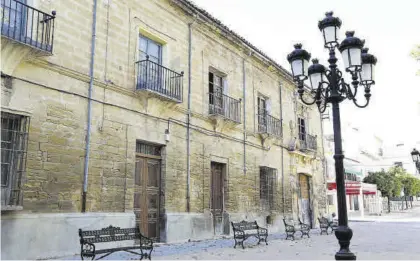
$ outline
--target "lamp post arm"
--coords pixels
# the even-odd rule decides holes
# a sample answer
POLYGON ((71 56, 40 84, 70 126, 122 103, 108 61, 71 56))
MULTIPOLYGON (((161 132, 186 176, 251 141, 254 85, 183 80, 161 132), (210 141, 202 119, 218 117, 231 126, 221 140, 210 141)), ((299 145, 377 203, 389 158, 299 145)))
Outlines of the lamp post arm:
MULTIPOLYGON (((304 97, 303 96, 305 92, 304 90, 304 86, 303 81, 298 81, 298 93, 301 100, 304 104, 310 106, 308 105, 312 105, 315 104, 316 100, 317 99, 313 98, 313 101, 305 101, 304 97)), ((312 93, 313 93, 313 91, 309 92, 312 93)), ((318 92, 317 90, 316 92, 318 92)))

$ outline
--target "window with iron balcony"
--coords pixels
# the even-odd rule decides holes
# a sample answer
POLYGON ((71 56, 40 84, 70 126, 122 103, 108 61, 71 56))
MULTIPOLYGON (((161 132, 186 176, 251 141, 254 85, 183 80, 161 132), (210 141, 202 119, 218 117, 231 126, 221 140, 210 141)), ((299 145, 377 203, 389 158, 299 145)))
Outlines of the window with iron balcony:
POLYGON ((258 112, 257 116, 258 124, 258 133, 263 134, 267 134, 279 137, 283 136, 282 135, 282 124, 281 120, 276 118, 271 115, 270 114, 270 101, 268 98, 261 96, 260 95, 257 99, 257 108, 258 112))
POLYGON ((317 149, 317 136, 311 135, 307 133, 307 128, 306 119, 299 117, 298 118, 298 134, 300 146, 299 147, 301 151, 316 151, 317 149))
POLYGON ((34 8, 28 5, 26 0, 1 0, 1 9, 0 13, 1 17, 1 34, 3 38, 29 46, 38 50, 40 54, 52 54, 53 46, 55 18, 56 12, 53 10, 51 15, 34 8))
POLYGON ((226 76, 220 73, 213 71, 209 71, 209 115, 218 117, 219 115, 223 118, 237 123, 241 123, 241 100, 235 99, 227 95, 227 83, 226 76))
POLYGON ((159 96, 158 97, 176 102, 181 103, 183 98, 183 72, 179 73, 162 65, 162 45, 144 36, 140 35, 139 40, 139 61, 136 62, 137 77, 136 90, 143 91, 159 96))

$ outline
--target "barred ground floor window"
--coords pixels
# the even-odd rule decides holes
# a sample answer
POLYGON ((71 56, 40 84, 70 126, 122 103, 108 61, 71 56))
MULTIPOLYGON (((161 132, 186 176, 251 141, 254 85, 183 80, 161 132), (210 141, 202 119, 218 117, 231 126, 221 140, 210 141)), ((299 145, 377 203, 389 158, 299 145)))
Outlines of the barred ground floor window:
POLYGON ((22 206, 23 194, 22 192, 23 180, 25 176, 26 162, 28 135, 29 121, 29 117, 21 115, 5 112, 1 112, 1 204, 2 210, 11 207, 22 206))
POLYGON ((267 210, 274 210, 275 208, 276 189, 277 181, 277 170, 273 168, 265 167, 261 166, 263 167, 260 167, 260 199, 262 207, 267 210))

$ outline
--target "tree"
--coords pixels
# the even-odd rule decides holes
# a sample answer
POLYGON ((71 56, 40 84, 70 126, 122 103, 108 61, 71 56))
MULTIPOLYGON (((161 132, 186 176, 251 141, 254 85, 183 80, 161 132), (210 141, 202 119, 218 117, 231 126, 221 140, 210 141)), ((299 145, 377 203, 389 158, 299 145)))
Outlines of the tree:
POLYGON ((391 197, 399 197, 401 194, 402 189, 403 191, 403 177, 406 175, 408 175, 406 171, 402 167, 398 166, 393 166, 395 167, 391 167, 387 172, 389 175, 389 177, 392 181, 393 185, 391 197))
MULTIPOLYGON (((411 52, 411 56, 416 60, 420 62, 420 45, 417 45, 411 52)), ((417 75, 420 75, 420 70, 418 70, 417 73, 417 75)))
POLYGON ((387 197, 388 201, 388 212, 390 212, 390 197, 393 196, 394 190, 394 180, 389 173, 388 173, 383 170, 382 171, 369 173, 368 176, 365 177, 363 181, 365 183, 375 184, 377 185, 377 189, 381 192, 383 196, 387 197))

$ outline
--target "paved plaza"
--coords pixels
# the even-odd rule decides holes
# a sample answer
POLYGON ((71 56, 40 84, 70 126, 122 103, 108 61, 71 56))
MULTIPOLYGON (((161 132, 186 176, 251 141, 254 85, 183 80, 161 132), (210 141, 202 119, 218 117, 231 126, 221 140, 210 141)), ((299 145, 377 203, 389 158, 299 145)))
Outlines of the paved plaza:
MULTIPOLYGON (((245 250, 239 247, 233 248, 234 240, 229 238, 209 240, 176 244, 162 244, 156 247, 152 255, 152 260, 200 260, 204 259, 211 260, 242 259, 267 260, 284 259, 282 260, 300 259, 333 260, 335 252, 339 249, 335 235, 320 235, 319 229, 312 229, 311 238, 300 239, 298 236, 296 241, 285 240, 285 234, 271 234, 268 239, 269 245, 256 245, 257 241, 252 238, 245 241, 245 250)), ((420 232, 420 207, 401 213, 394 213, 379 217, 372 217, 349 222, 354 234, 351 244, 351 250, 357 254, 358 260, 405 260, 409 259, 420 260, 419 236, 420 232)), ((103 259, 112 260, 118 259, 129 260, 137 259, 133 255, 125 253, 116 253, 103 259)), ((81 259, 78 255, 62 259, 81 259)))

